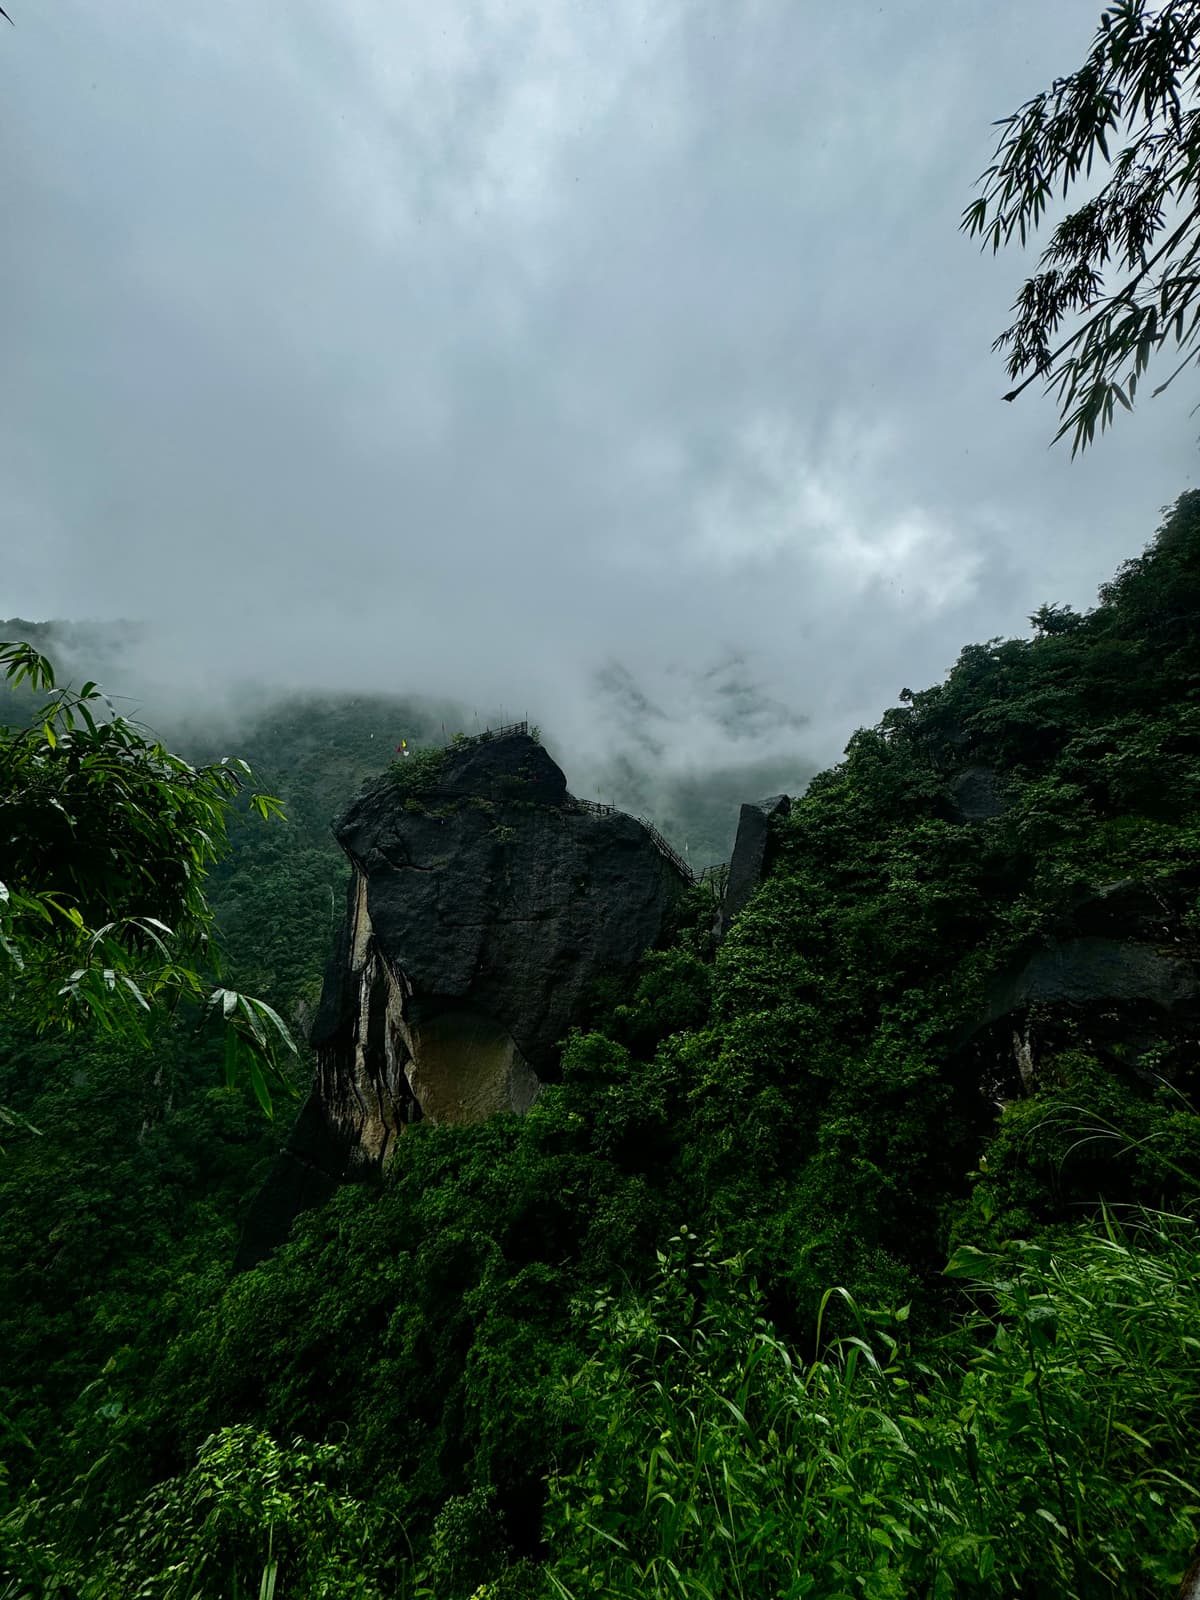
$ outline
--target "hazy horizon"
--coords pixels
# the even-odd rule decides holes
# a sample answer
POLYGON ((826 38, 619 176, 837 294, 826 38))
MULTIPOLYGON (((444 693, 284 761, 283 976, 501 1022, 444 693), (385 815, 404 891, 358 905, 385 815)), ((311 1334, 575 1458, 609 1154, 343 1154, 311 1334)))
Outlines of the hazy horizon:
POLYGON ((957 230, 1001 116, 1083 58, 1097 19, 1093 3, 842 6, 829 15, 775 0, 740 7, 620 1, 598 13, 557 0, 444 8, 323 1, 181 13, 123 0, 96 9, 70 1, 52 10, 23 2, 0 41, 5 233, 0 242, 0 506, 7 531, 0 614, 138 621, 114 689, 159 705, 234 706, 275 690, 415 694, 538 721, 557 742, 572 780, 631 762, 672 775, 823 767, 907 687, 940 679, 966 643, 1019 632, 1042 601, 1091 605, 1097 586, 1150 539, 1164 507, 1193 481, 1197 429, 1185 380, 1072 461, 1040 394, 1006 407, 1002 361, 989 348, 1023 276, 1019 255, 985 256, 957 230))

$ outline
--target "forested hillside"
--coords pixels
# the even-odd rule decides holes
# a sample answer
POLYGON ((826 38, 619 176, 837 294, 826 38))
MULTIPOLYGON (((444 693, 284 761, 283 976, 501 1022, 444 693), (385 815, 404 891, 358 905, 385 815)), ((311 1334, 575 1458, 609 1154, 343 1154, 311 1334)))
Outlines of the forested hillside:
MULTIPOLYGON (((695 889, 670 946, 648 954, 633 984, 600 986, 552 1084, 527 1116, 407 1131, 382 1183, 345 1188, 271 1259, 234 1279, 230 1267, 239 1218, 280 1136, 187 1033, 168 1029, 143 1051, 84 1040, 5 1038, 0 1098, 41 1130, 10 1129, 0 1167, 0 1347, 4 1348, 0 1560, 8 1596, 542 1596, 1134 1596, 1172 1592, 1200 1540, 1195 1355, 1200 1316, 1200 1115, 1200 493, 1189 493, 1086 615, 1043 606, 1030 638, 968 646, 943 685, 903 695, 778 821, 772 872, 717 948, 711 886, 695 889)), ((306 702, 252 731, 241 751, 288 805, 288 827, 238 827, 212 883, 231 974, 301 1020, 312 1006, 345 881, 326 825, 400 737, 433 739, 420 708, 366 700, 352 707, 306 702)))

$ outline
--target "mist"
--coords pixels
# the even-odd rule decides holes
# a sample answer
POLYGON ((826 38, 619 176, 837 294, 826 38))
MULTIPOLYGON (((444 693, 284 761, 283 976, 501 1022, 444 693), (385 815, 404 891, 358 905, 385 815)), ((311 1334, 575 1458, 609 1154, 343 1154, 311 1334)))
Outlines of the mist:
POLYGON ((1020 631, 1043 600, 1088 606, 1099 583, 1152 536, 1161 508, 1193 481, 1196 430, 1185 391, 1147 404, 1077 461, 1056 445, 1054 407, 1035 392, 1006 407, 1002 361, 990 352, 1027 261, 983 256, 957 229, 1002 115, 1083 57, 1096 19, 1093 2, 811 7, 784 0, 578 6, 566 0, 446 7, 321 0, 180 10, 124 0, 19 7, 0 41, 0 305, 5 357, 0 373, 0 614, 128 622, 109 662, 111 687, 153 721, 202 716, 231 728, 279 695, 315 691, 426 697, 484 722, 525 717, 540 725, 575 789, 666 815, 698 784, 722 807, 805 782, 899 694, 939 679, 968 641, 1020 631))

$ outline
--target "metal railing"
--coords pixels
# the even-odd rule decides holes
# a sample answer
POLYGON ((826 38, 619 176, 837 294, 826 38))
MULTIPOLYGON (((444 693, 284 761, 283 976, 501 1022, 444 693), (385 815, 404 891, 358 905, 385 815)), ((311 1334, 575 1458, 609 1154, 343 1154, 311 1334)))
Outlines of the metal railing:
POLYGON ((529 725, 527 719, 494 728, 489 728, 475 734, 459 734, 449 741, 446 748, 450 749, 487 742, 494 739, 514 734, 528 735, 529 725))
MULTIPOLYGON (((669 861, 689 884, 695 884, 696 878, 684 856, 673 847, 649 819, 640 816, 635 819, 641 825, 660 854, 669 861)), ((627 816, 614 804, 602 803, 571 796, 567 799, 569 807, 591 815, 604 816, 618 814, 627 816)))
POLYGON ((658 850, 680 873, 689 884, 695 883, 695 878, 691 868, 686 860, 665 838, 648 818, 638 817, 638 821, 643 827, 658 850))
POLYGON ((589 814, 603 816, 615 814, 617 810, 616 805, 597 802, 577 797, 571 796, 568 804, 575 809, 583 811, 589 814))

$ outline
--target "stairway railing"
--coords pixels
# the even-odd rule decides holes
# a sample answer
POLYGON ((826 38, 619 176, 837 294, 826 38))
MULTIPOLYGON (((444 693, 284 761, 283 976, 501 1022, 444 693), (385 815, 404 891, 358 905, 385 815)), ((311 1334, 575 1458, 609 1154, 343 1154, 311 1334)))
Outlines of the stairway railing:
POLYGON ((639 821, 661 854, 674 865, 687 882, 692 885, 696 879, 688 862, 665 838, 652 822, 644 817, 638 817, 639 821))

